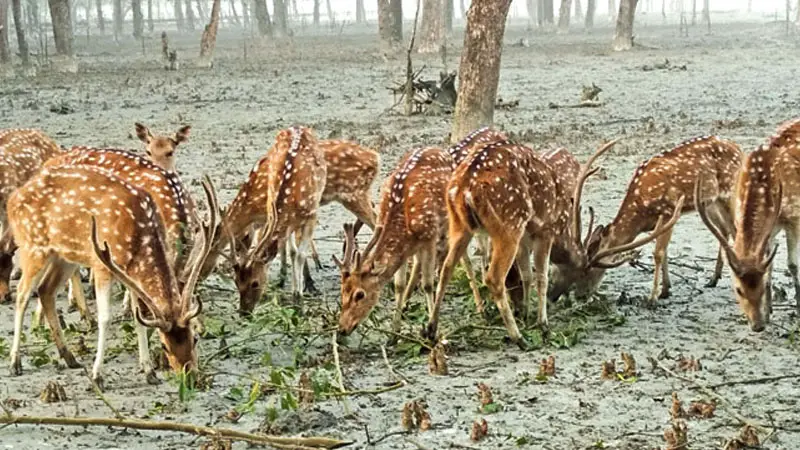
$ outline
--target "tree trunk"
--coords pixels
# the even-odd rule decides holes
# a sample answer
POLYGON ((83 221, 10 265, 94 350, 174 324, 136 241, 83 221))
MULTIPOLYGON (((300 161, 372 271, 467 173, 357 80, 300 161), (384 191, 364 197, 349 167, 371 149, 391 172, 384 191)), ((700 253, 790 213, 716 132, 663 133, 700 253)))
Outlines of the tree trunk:
POLYGON ((206 21, 204 20, 208 19, 208 18, 205 13, 201 0, 196 0, 198 15, 197 17, 200 22, 206 21))
POLYGON ((365 13, 364 0, 356 0, 356 23, 360 24, 366 21, 365 13))
POLYGON ((453 29, 454 13, 454 0, 444 0, 444 28, 446 33, 450 33, 453 29))
POLYGON ((220 9, 221 0, 214 0, 212 6, 210 21, 208 25, 206 25, 201 38, 201 49, 200 54, 201 64, 211 68, 213 61, 213 56, 219 23, 220 9))
MULTIPOLYGON (((234 21, 237 25, 241 26, 242 22, 239 16, 235 6, 236 0, 230 0, 230 8, 234 21)), ((213 15, 213 2, 212 4, 212 17, 213 15)), ((213 21, 213 16, 212 19, 213 21)))
POLYGON ((752 0, 748 0, 747 12, 750 13, 752 12, 752 0))
POLYGON ((554 0, 540 0, 543 6, 542 11, 542 15, 544 24, 548 25, 552 25, 555 23, 554 18, 554 0))
POLYGON ((466 20, 466 11, 465 0, 459 0, 460 4, 461 19, 462 18, 465 22, 466 20))
POLYGON ((286 5, 284 0, 273 0, 273 19, 276 30, 279 36, 287 36, 288 32, 287 14, 286 5))
POLYGON ((253 0, 253 15, 254 13, 258 26, 260 36, 267 36, 271 37, 273 33, 271 22, 266 2, 266 0, 253 0))
POLYGON ((142 38, 144 28, 142 11, 141 4, 141 0, 132 0, 133 24, 133 36, 138 40, 142 38))
POLYGON ((632 49, 633 45, 633 26, 634 18, 637 2, 637 0, 621 0, 616 26, 615 34, 612 43, 612 49, 615 51, 623 51, 632 49))
POLYGON ((147 0, 147 12, 148 32, 153 34, 154 28, 153 4, 153 0, 147 0))
POLYGON ((242 16, 243 22, 245 27, 248 28, 250 27, 250 14, 249 10, 248 1, 246 0, 242 0, 242 16))
POLYGON ((797 1, 796 17, 795 22, 798 24, 800 24, 800 0, 797 1))
POLYGON ((181 0, 174 0, 173 7, 174 5, 174 13, 177 27, 178 31, 185 31, 185 26, 183 10, 181 0))
POLYGON ((96 11, 97 17, 98 27, 102 34, 104 34, 105 30, 105 25, 102 6, 102 0, 96 0, 95 4, 96 6, 96 11))
POLYGON ((587 30, 593 28, 594 24, 594 18, 596 10, 596 0, 587 0, 587 10, 585 18, 585 22, 584 25, 587 30))
POLYGON ((534 23, 537 23, 538 5, 536 0, 526 0, 526 8, 528 13, 529 25, 532 27, 534 23))
POLYGON ((562 0, 561 3, 559 13, 558 29, 559 33, 567 33, 569 29, 570 19, 570 11, 572 0, 562 0))
POLYGON ((330 24, 332 24, 335 22, 335 18, 333 10, 331 5, 330 0, 326 0, 326 11, 328 19, 330 24))
POLYGON ((27 68, 30 66, 29 51, 24 31, 23 16, 21 2, 21 0, 12 0, 12 10, 20 56, 23 66, 27 68))
POLYGON ((666 0, 662 0, 662 18, 665 23, 666 21, 667 16, 666 13, 666 0))
POLYGON ((401 43, 403 38, 402 28, 403 24, 402 11, 402 0, 378 0, 379 32, 380 41, 384 49, 389 49, 401 43))
POLYGON ((320 13, 321 1, 319 0, 314 0, 313 7, 313 25, 318 27, 320 24, 320 13))
POLYGON ((195 31, 195 17, 193 9, 192 10, 191 0, 185 0, 185 4, 186 14, 185 13, 186 23, 189 31, 195 31))
POLYGON ((11 63, 11 54, 9 46, 8 29, 9 20, 8 22, 9 0, 0 0, 0 64, 6 65, 11 63))
POLYGON ((422 0, 423 4, 422 17, 419 32, 419 45, 417 51, 420 53, 431 53, 438 52, 443 42, 444 35, 443 6, 444 0, 422 0))
POLYGON ((697 7, 697 0, 692 0, 692 8, 691 25, 694 26, 696 25, 697 7))
POLYGON ((73 55, 72 43, 73 37, 69 0, 49 0, 49 4, 55 44, 56 50, 56 54, 61 56, 72 57, 73 55))
POLYGON ((608 9, 609 21, 612 22, 616 21, 617 16, 617 12, 616 1, 614 0, 608 0, 608 9))
POLYGON ((123 17, 122 0, 113 0, 113 10, 114 30, 114 34, 115 40, 120 38, 122 34, 123 26, 123 17))
POLYGON ((459 70, 459 86, 451 135, 451 142, 457 142, 470 132, 481 126, 492 124, 500 72, 500 65, 506 19, 511 0, 473 0, 468 11, 463 50, 459 70))
POLYGON ((709 31, 711 30, 710 11, 710 9, 709 0, 704 0, 703 11, 703 20, 707 25, 709 31))
POLYGON ((584 20, 584 16, 583 11, 581 0, 574 0, 574 9, 575 7, 574 15, 576 22, 579 22, 584 20))

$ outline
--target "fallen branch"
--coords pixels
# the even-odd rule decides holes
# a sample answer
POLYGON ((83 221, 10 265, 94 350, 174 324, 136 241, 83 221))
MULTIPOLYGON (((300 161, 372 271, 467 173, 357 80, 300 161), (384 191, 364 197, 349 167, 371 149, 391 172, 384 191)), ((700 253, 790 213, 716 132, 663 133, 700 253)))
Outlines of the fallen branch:
POLYGON ((549 109, 574 108, 593 108, 605 106, 605 102, 585 101, 576 104, 564 105, 560 105, 552 102, 547 105, 549 109))
MULTIPOLYGON (((336 330, 332 334, 332 348, 336 372, 336 383, 338 386, 340 392, 345 392, 343 377, 343 373, 341 367, 338 349, 338 344, 337 340, 338 334, 336 330)), ((350 407, 346 397, 344 397, 343 401, 345 412, 348 416, 351 412, 350 407)))
MULTIPOLYGON (((792 378, 800 380, 800 374, 790 374, 786 375, 773 376, 749 379, 724 382, 705 386, 707 389, 715 389, 721 387, 740 385, 747 385, 767 383, 787 379, 792 379, 792 378)), ((695 390, 700 389, 696 385, 689 388, 695 390)))
POLYGON ((186 423, 146 420, 141 419, 80 417, 17 416, 8 413, 0 416, 0 424, 19 425, 27 424, 40 425, 81 426, 93 426, 116 427, 146 430, 168 431, 185 433, 208 437, 227 439, 246 442, 253 444, 266 445, 279 449, 315 448, 324 449, 335 449, 351 445, 353 441, 343 441, 321 437, 281 437, 243 432, 231 429, 203 426, 186 423))

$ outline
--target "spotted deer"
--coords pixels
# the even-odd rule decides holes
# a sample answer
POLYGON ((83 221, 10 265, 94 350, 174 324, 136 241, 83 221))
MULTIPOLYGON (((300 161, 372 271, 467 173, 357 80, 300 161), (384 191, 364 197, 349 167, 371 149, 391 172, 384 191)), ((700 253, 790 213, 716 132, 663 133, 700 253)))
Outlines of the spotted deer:
POLYGON ((167 170, 172 171, 176 171, 176 159, 175 152, 180 144, 188 141, 191 129, 191 126, 187 125, 182 126, 173 136, 153 135, 149 129, 144 125, 140 123, 135 123, 135 129, 137 137, 145 144, 145 151, 147 155, 153 162, 167 170))
POLYGON ((713 192, 715 185, 713 178, 705 176, 698 177, 695 186, 696 206, 702 220, 719 242, 732 273, 735 297, 752 330, 761 333, 769 321, 772 308, 771 278, 772 264, 777 248, 772 242, 781 229, 785 231, 788 254, 788 267, 794 284, 796 308, 800 315, 800 281, 798 277, 798 257, 797 248, 800 235, 800 147, 800 118, 781 125, 767 143, 745 157, 736 185, 735 198, 735 232, 732 246, 725 225, 707 209, 710 204, 708 192, 713 192))
MULTIPOLYGON (((52 336, 60 355, 71 369, 81 366, 65 344, 55 307, 56 295, 77 268, 83 266, 92 268, 97 304, 98 328, 98 345, 92 372, 92 380, 102 387, 102 370, 110 312, 110 296, 113 279, 118 280, 136 295, 134 313, 140 337, 145 333, 144 327, 156 328, 173 371, 191 371, 197 367, 196 340, 189 322, 202 311, 201 300, 192 300, 192 293, 215 231, 217 206, 215 193, 209 180, 205 178, 203 184, 211 211, 210 224, 204 224, 203 250, 195 263, 181 293, 174 268, 170 263, 165 239, 166 231, 153 197, 145 191, 98 167, 82 165, 46 167, 11 196, 8 203, 9 221, 15 241, 19 247, 22 274, 17 291, 14 338, 11 351, 11 375, 21 375, 20 341, 24 316, 31 292, 37 289, 52 336)), ((149 382, 157 382, 150 360, 146 342, 140 340, 139 353, 140 362, 149 382)))
MULTIPOLYGON (((352 225, 345 226, 346 243, 344 260, 334 259, 341 272, 341 311, 339 321, 339 332, 345 335, 349 334, 367 317, 378 302, 382 287, 393 277, 396 308, 392 325, 395 331, 399 331, 403 311, 417 277, 421 275, 422 289, 426 296, 429 314, 433 307, 433 293, 439 243, 445 240, 447 219, 444 198, 445 188, 455 165, 447 152, 439 148, 427 147, 408 151, 382 185, 378 219, 373 236, 362 253, 357 249, 352 225), (413 258, 411 280, 408 279, 407 262, 413 258)), ((465 257, 464 262, 474 293, 477 289, 469 261, 465 257)), ((477 295, 476 302, 481 300, 477 295)))
MULTIPOLYGON (((147 158, 126 150, 76 146, 46 162, 45 167, 80 165, 97 167, 148 193, 155 203, 161 220, 166 228, 165 242, 168 259, 178 275, 179 287, 182 287, 188 273, 183 273, 187 268, 187 262, 198 257, 195 253, 203 247, 193 245, 204 237, 194 204, 177 173, 166 170, 147 158)), ((70 287, 70 298, 74 300, 80 311, 86 311, 85 298, 80 287, 80 278, 76 272, 71 280, 70 287)), ((41 311, 41 303, 34 317, 33 326, 38 326, 41 311)), ((127 310, 130 304, 127 290, 123 310, 127 310)), ((201 330, 201 325, 196 320, 192 325, 201 330)), ((89 187, 90 192, 97 192, 96 188, 89 187)))
MULTIPOLYGON (((691 139, 640 164, 629 184, 626 195, 615 217, 608 225, 589 230, 591 234, 585 242, 588 254, 588 264, 581 268, 570 267, 555 274, 549 295, 551 299, 557 298, 575 285, 578 295, 589 295, 595 291, 607 269, 624 264, 634 257, 636 248, 655 240, 654 258, 655 264, 653 285, 649 299, 651 305, 655 304, 657 298, 668 298, 671 285, 668 272, 667 247, 672 235, 672 227, 680 215, 694 210, 694 185, 700 173, 706 175, 711 185, 704 193, 704 201, 712 205, 726 236, 733 234, 733 189, 742 159, 742 152, 735 143, 715 136, 708 136, 691 139), (647 236, 637 239, 640 234, 647 232, 647 236)), ((715 286, 721 276, 723 262, 720 248, 713 276, 707 286, 715 286)))
POLYGON ((7 223, 6 204, 11 194, 33 176, 39 172, 43 163, 62 152, 57 143, 38 129, 8 129, 0 131, 0 236, 4 236, 0 242, 0 302, 10 300, 10 289, 9 285, 13 264, 12 259, 16 247, 11 236, 10 232, 6 232, 8 227, 7 223))
MULTIPOLYGON (((530 148, 504 140, 491 142, 473 150, 457 169, 448 183, 446 200, 449 223, 449 249, 441 271, 436 292, 434 309, 424 334, 428 339, 436 340, 438 318, 447 285, 451 278, 455 262, 462 258, 473 236, 479 232, 488 234, 491 247, 490 263, 484 282, 489 288, 493 301, 497 304, 510 338, 522 348, 528 346, 516 324, 505 283, 506 277, 515 261, 519 269, 522 286, 521 302, 515 306, 517 315, 527 319, 527 300, 534 277, 530 263, 530 256, 533 252, 538 302, 538 324, 547 328, 547 299, 544 294, 548 284, 548 270, 552 247, 567 233, 580 236, 579 226, 570 226, 570 212, 579 208, 580 190, 576 188, 574 206, 569 194, 549 165, 530 148)), ((613 140, 599 149, 587 164, 578 186, 582 186, 590 171, 592 162, 615 144, 613 140)), ((566 241, 575 239, 567 234, 566 241)))
MULTIPOLYGON (((231 260, 241 298, 247 295, 252 297, 241 304, 245 313, 252 311, 257 299, 251 296, 260 295, 256 290, 263 289, 263 280, 257 277, 251 279, 252 273, 245 271, 247 267, 246 254, 241 254, 235 248, 248 247, 242 243, 251 232, 252 227, 263 225, 267 219, 266 210, 271 152, 275 149, 275 145, 269 152, 255 164, 248 177, 223 215, 221 222, 221 231, 213 245, 210 255, 200 277, 206 277, 216 265, 216 261, 220 255, 229 256, 222 252, 232 242, 236 243, 232 248, 231 260)), ((323 153, 327 171, 320 206, 337 201, 358 218, 356 228, 360 227, 359 223, 366 223, 371 229, 375 225, 375 216, 370 190, 379 170, 379 156, 375 151, 348 141, 327 140, 317 142, 317 146, 323 153)), ((306 275, 304 284, 311 282, 310 277, 306 275)))
MULTIPOLYGON (((267 156, 251 174, 250 181, 257 179, 262 172, 264 177, 254 195, 261 197, 254 200, 261 204, 258 214, 265 210, 264 221, 266 225, 256 237, 254 245, 241 257, 237 257, 234 265, 235 279, 240 295, 240 313, 251 313, 265 289, 268 264, 276 257, 281 247, 286 244, 291 245, 295 255, 292 262, 292 288, 295 295, 303 292, 304 284, 303 269, 305 265, 305 250, 312 238, 317 219, 317 213, 325 187, 327 168, 324 154, 311 130, 304 127, 294 126, 279 132, 267 156)), ((224 230, 232 236, 228 242, 235 242, 236 231, 224 230)), ((230 210, 237 206, 235 198, 230 210)), ((248 219, 252 224, 253 216, 249 215, 248 219)))

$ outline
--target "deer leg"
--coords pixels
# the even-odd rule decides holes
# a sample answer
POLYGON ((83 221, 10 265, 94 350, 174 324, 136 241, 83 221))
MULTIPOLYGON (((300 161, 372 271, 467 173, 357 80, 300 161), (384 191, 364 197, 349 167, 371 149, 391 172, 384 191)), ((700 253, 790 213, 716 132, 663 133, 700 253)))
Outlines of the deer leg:
POLYGON ((480 259, 480 263, 481 275, 485 284, 485 280, 489 263, 489 257, 491 250, 489 245, 489 241, 487 236, 483 234, 479 234, 476 238, 476 245, 480 259))
POLYGON ((16 303, 16 307, 14 319, 14 335, 10 355, 11 362, 10 369, 11 376, 17 376, 22 374, 21 358, 19 352, 25 312, 27 308, 31 293, 38 285, 47 268, 47 264, 46 259, 39 255, 32 255, 24 251, 20 251, 20 265, 23 270, 17 288, 16 303))
POLYGON ((306 250, 310 245, 313 249, 313 234, 316 223, 316 218, 311 218, 303 227, 302 229, 295 233, 295 238, 293 265, 294 280, 293 285, 294 294, 300 296, 304 291, 304 284, 305 280, 304 271, 304 266, 306 266, 306 250))
MULTIPOLYGON (((550 238, 538 238, 533 240, 532 247, 533 253, 536 284, 536 292, 538 300, 538 308, 537 323, 543 330, 547 330, 549 325, 548 321, 547 306, 547 293, 550 255, 554 238, 550 238)), ((522 271, 524 281, 525 271, 522 271)))
POLYGON ((280 252, 280 265, 278 278, 277 283, 278 287, 283 288, 285 285, 288 270, 288 266, 287 247, 289 240, 287 239, 284 244, 279 246, 280 252))
POLYGON ((662 288, 659 295, 659 288, 660 282, 659 278, 664 272, 668 244, 672 234, 672 228, 659 236, 655 242, 655 247, 653 255, 654 259, 654 278, 651 293, 648 302, 650 306, 655 306, 656 302, 659 297, 664 298, 669 295, 669 289, 668 278, 664 279, 662 288))
POLYGON ((92 370, 92 380, 102 391, 103 387, 103 379, 101 373, 106 345, 108 325, 110 321, 111 307, 111 291, 113 279, 110 273, 105 270, 97 270, 94 271, 94 282, 98 323, 98 341, 95 359, 92 370))
POLYGON ((356 197, 341 201, 342 206, 356 216, 357 220, 354 226, 354 234, 357 235, 362 225, 365 224, 371 228, 369 229, 374 229, 377 217, 369 192, 366 192, 356 197))
POLYGON ((511 309, 509 295, 505 287, 505 279, 515 259, 520 236, 519 232, 514 236, 509 236, 509 233, 503 236, 491 236, 491 258, 485 281, 491 293, 493 300, 496 304, 511 339, 523 349, 527 349, 527 345, 520 332, 511 309))
POLYGON ((315 243, 312 238, 309 243, 311 254, 311 255, 315 263, 317 270, 321 270, 325 268, 324 267, 320 259, 320 257, 315 243))
POLYGON ((451 220, 450 225, 448 244, 449 247, 447 255, 440 271, 434 302, 433 310, 430 315, 428 323, 426 327, 423 331, 423 337, 435 343, 438 326, 438 319, 446 289, 451 279, 457 262, 465 257, 472 235, 468 230, 451 220))
POLYGON ((93 328, 97 325, 89 311, 80 276, 79 270, 74 270, 68 282, 69 292, 69 298, 79 312, 83 321, 93 328))
MULTIPOLYGON (((417 271, 421 272, 422 290, 426 298, 428 315, 431 315, 435 306, 435 277, 437 256, 436 242, 433 241, 419 251, 416 257, 415 266, 419 265, 419 269, 415 269, 412 275, 412 280, 417 271)), ((413 286, 414 283, 410 283, 409 286, 413 286)))
POLYGON ((484 303, 480 291, 480 287, 477 281, 474 269, 469 257, 466 253, 461 260, 468 278, 473 295, 477 312, 482 315, 485 315, 484 303))
MULTIPOLYGON (((717 213, 717 219, 716 223, 718 223, 721 231, 726 239, 735 233, 732 215, 726 205, 722 204, 713 210, 717 213)), ((725 262, 725 255, 722 245, 719 245, 717 257, 714 272, 712 277, 705 285, 705 287, 716 287, 722 276, 722 272, 725 262)))
POLYGON ((11 273, 13 269, 13 254, 4 251, 0 251, 0 303, 3 303, 11 299, 10 285, 11 273))
POLYGON ((58 292, 75 272, 78 267, 62 262, 58 262, 52 264, 42 280, 38 288, 39 300, 39 304, 43 309, 45 317, 51 331, 51 336, 58 350, 59 354, 69 368, 81 368, 82 366, 76 359, 70 350, 66 347, 63 331, 61 328, 56 308, 55 301, 58 292))
POLYGON ((795 298, 797 313, 800 314, 800 279, 798 276, 798 237, 800 234, 800 229, 788 227, 785 229, 788 258, 788 269, 792 279, 795 292, 795 298))
MULTIPOLYGON (((408 282, 408 271, 407 264, 405 261, 395 273, 393 277, 395 304, 396 305, 392 322, 392 331, 397 332, 400 330, 402 322, 402 316, 405 309, 406 303, 411 294, 411 286, 408 282)), ((411 278, 414 279, 418 268, 416 257, 415 259, 411 278)), ((387 345, 393 345, 397 343, 397 337, 393 336, 387 341, 387 345)))
MULTIPOLYGON (((145 375, 147 383, 151 385, 156 385, 161 383, 153 367, 150 356, 149 345, 149 341, 146 327, 137 320, 134 319, 137 337, 137 341, 139 361, 140 368, 145 375)), ((138 298, 135 294, 131 294, 131 308, 138 308, 139 303, 138 298)))
MULTIPOLYGON (((513 305, 518 315, 525 323, 529 323, 530 315, 529 301, 531 288, 533 283, 534 274, 532 269, 530 260, 531 256, 531 250, 530 243, 524 238, 520 244, 515 259, 520 275, 522 294, 515 297, 517 304, 513 305)), ((537 265, 537 276, 539 272, 537 265)), ((539 289, 537 283, 537 291, 539 289)))

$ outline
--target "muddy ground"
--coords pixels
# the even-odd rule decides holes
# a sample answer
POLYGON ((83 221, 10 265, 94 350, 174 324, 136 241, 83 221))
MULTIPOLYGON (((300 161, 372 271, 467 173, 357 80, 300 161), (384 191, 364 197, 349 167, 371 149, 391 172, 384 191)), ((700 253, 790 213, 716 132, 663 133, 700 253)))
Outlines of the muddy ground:
MULTIPOLYGON (((137 371, 135 345, 129 321, 117 321, 106 363, 107 399, 122 415, 227 426, 243 430, 266 429, 287 434, 328 435, 355 441, 353 448, 407 449, 488 448, 665 448, 662 433, 669 423, 672 391, 687 402, 709 398, 689 383, 652 368, 648 356, 673 370, 679 356, 699 358, 703 370, 684 375, 706 385, 798 373, 797 323, 783 245, 777 257, 776 284, 789 295, 778 300, 772 324, 761 334, 751 333, 733 300, 728 272, 718 288, 703 288, 712 268, 717 244, 694 215, 679 222, 671 245, 673 295, 651 311, 640 304, 651 288, 652 273, 626 265, 607 275, 599 298, 589 305, 562 302, 551 307, 556 332, 553 341, 525 354, 503 342, 503 332, 464 328, 465 324, 487 325, 469 314, 474 308, 466 296, 450 296, 445 308, 443 332, 450 334, 449 376, 433 376, 413 339, 388 348, 389 363, 411 383, 380 394, 368 393, 396 382, 379 351, 385 335, 365 328, 340 349, 346 390, 369 392, 337 401, 327 396, 334 391, 329 329, 336 316, 339 281, 329 255, 339 252, 341 223, 352 220, 337 204, 323 209, 316 239, 326 267, 315 274, 322 296, 305 298, 299 307, 273 290, 251 322, 235 316, 235 292, 225 269, 202 286, 210 330, 199 346, 213 385, 181 400, 174 379, 151 387, 137 371), (400 413, 405 401, 425 398, 434 428, 420 434, 401 434, 400 413), (600 364, 624 351, 639 360, 639 377, 622 381, 600 380, 600 364), (302 370, 311 373, 319 396, 315 407, 293 410, 291 388, 302 370), (477 382, 492 386, 499 411, 489 414, 478 412, 477 382), (554 354, 558 373, 546 382, 536 381, 540 359, 554 354), (476 444, 468 436, 473 421, 482 417, 488 422, 489 437, 476 444), (277 389, 250 396, 254 380, 278 384, 277 389), (223 418, 233 408, 245 415, 234 425, 223 418), (224 355, 217 350, 233 345, 224 355)), ((381 151, 383 176, 408 147, 442 143, 449 131, 449 116, 404 118, 386 110, 393 102, 386 88, 403 72, 404 60, 382 55, 370 30, 348 26, 332 31, 297 30, 293 41, 259 43, 230 29, 221 31, 216 66, 210 70, 191 68, 200 37, 174 39, 185 64, 177 73, 161 70, 158 37, 146 41, 144 56, 139 42, 115 46, 108 37, 76 37, 80 74, 3 80, 0 90, 0 125, 42 128, 64 144, 90 144, 141 148, 132 133, 135 120, 170 133, 183 123, 193 124, 190 143, 180 148, 180 172, 197 196, 201 172, 210 174, 226 204, 257 159, 265 152, 278 129, 297 122, 315 127, 320 137, 339 136, 356 139, 381 151)), ((636 29, 637 50, 622 54, 609 53, 610 29, 602 27, 588 34, 576 28, 568 35, 526 32, 524 23, 513 23, 506 36, 499 97, 520 100, 518 109, 496 112, 496 123, 538 148, 564 145, 584 158, 605 139, 623 139, 602 163, 608 178, 589 182, 586 203, 594 206, 602 223, 611 219, 637 162, 692 136, 714 133, 736 140, 748 151, 764 140, 779 122, 798 115, 798 39, 769 17, 719 17, 710 34, 698 28, 680 38, 676 24, 662 25, 658 16, 636 29), (593 83, 603 88, 601 109, 550 109, 547 105, 578 102, 581 85, 593 83), (641 70, 667 60, 686 70, 641 70), (524 37, 529 47, 510 45, 524 37)), ((2 398, 24 415, 113 416, 88 388, 88 379, 81 371, 64 369, 45 333, 30 335, 24 345, 24 377, 3 377, 2 398), (45 405, 37 396, 50 379, 63 383, 69 401, 45 405)), ((204 440, 179 434, 111 429, 19 426, 0 429, 0 444, 7 449, 83 448, 168 449, 197 448, 204 440)), ((739 416, 776 428, 764 449, 791 449, 800 441, 800 384, 796 378, 725 386, 715 390, 739 416)), ((719 448, 740 429, 740 422, 720 404, 714 418, 688 420, 691 449, 719 448)), ((89 352, 80 357, 90 367, 96 337, 71 313, 65 315, 73 346, 83 336, 89 352)), ((0 354, 6 359, 11 339, 13 304, 0 305, 0 354)), ((384 306, 373 313, 372 328, 387 328, 392 306, 388 289, 384 306)), ((404 334, 416 336, 424 316, 419 306, 411 310, 404 334)), ((444 67, 440 57, 418 58, 431 79, 444 67)), ((457 47, 448 50, 447 69, 457 68, 457 47)), ((641 261, 650 265, 649 249, 641 261)))

